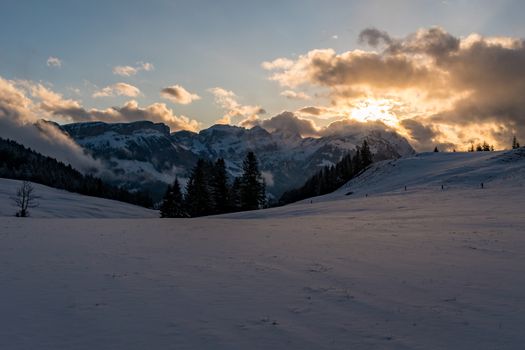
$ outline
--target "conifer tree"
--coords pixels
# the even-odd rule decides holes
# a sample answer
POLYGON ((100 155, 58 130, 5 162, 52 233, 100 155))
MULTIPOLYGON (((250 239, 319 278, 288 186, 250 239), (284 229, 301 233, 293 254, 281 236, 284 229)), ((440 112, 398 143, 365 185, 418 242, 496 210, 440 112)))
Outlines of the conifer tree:
POLYGON ((160 209, 160 217, 163 218, 168 218, 173 217, 172 214, 172 208, 174 200, 173 199, 173 193, 172 186, 168 185, 164 195, 160 209))
POLYGON ((213 209, 214 213, 224 213, 230 210, 228 179, 226 169, 225 162, 223 158, 218 158, 214 164, 211 178, 210 185, 212 200, 213 209))
POLYGON ((261 172, 259 171, 258 164, 255 154, 253 152, 249 152, 243 162, 243 173, 240 180, 240 190, 241 210, 253 210, 258 209, 264 206, 266 201, 265 184, 262 178, 261 172))
POLYGON ((240 177, 236 177, 233 182, 229 192, 229 204, 230 210, 235 211, 239 211, 241 208, 241 197, 240 193, 241 189, 241 181, 240 177))
POLYGON ((512 144, 512 149, 515 149, 520 148, 520 144, 519 143, 517 140, 516 136, 514 134, 512 144))
POLYGON ((358 147, 352 161, 353 167, 353 173, 354 175, 358 174, 361 170, 361 164, 362 164, 360 151, 358 147))
POLYGON ((372 157, 368 145, 365 140, 362 147, 357 147, 354 154, 350 153, 345 156, 334 166, 325 166, 307 180, 302 187, 285 192, 280 198, 279 203, 284 204, 293 202, 310 197, 326 194, 332 192, 343 185, 358 174, 372 162, 372 157), (364 149, 364 158, 363 156, 364 149))
POLYGON ((439 152, 437 145, 434 150, 434 152, 439 152))
POLYGON ((372 163, 372 154, 369 148, 369 146, 367 140, 365 139, 362 144, 361 149, 361 163, 362 169, 366 168, 368 166, 372 163))
POLYGON ((174 181, 173 185, 169 185, 164 196, 160 211, 162 218, 178 218, 187 216, 184 209, 183 197, 177 177, 174 181))
POLYGON ((207 215, 212 214, 212 207, 210 201, 210 192, 208 184, 209 164, 202 159, 199 159, 196 164, 191 173, 187 185, 185 202, 188 214, 192 217, 207 215))

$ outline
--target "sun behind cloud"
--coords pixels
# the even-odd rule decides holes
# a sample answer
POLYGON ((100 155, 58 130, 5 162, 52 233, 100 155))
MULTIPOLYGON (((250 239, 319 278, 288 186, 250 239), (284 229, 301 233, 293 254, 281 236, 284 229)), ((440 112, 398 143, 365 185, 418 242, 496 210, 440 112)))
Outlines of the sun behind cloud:
POLYGON ((395 102, 389 99, 381 99, 367 98, 356 103, 354 108, 350 109, 350 116, 351 118, 361 122, 376 121, 380 121, 390 126, 396 126, 398 123, 398 117, 392 112, 395 102))

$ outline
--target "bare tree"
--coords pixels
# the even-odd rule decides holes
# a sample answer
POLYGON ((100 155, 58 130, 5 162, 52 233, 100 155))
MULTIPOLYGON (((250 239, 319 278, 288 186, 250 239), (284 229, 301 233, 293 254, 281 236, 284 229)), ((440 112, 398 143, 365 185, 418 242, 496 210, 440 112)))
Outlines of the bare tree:
POLYGON ((29 214, 28 208, 34 208, 38 206, 37 197, 34 192, 34 188, 30 181, 23 181, 21 186, 17 189, 15 197, 12 198, 15 204, 19 210, 16 214, 17 217, 27 217, 29 214))

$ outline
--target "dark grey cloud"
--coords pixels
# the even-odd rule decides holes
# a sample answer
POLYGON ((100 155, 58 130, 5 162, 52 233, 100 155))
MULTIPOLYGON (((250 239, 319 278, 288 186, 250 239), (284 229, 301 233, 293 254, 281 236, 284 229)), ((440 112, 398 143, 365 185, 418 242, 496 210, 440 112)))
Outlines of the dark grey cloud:
POLYGON ((323 113, 325 109, 313 106, 308 106, 300 109, 299 112, 312 115, 317 116, 323 113))
POLYGON ((373 131, 393 132, 394 130, 385 124, 380 121, 374 121, 362 122, 351 119, 345 119, 337 121, 331 123, 320 131, 319 134, 320 136, 343 135, 347 136, 350 135, 364 135, 368 134, 373 131))
POLYGON ((388 45, 392 44, 393 40, 390 36, 386 31, 382 31, 375 28, 367 28, 360 32, 359 37, 359 42, 363 44, 364 43, 374 47, 376 47, 383 43, 388 45))
POLYGON ((368 53, 356 52, 345 56, 329 55, 324 55, 313 59, 310 64, 311 74, 313 81, 321 85, 330 87, 339 86, 354 86, 361 85, 384 89, 421 87, 425 88, 430 85, 438 85, 439 81, 440 75, 424 66, 416 64, 411 58, 399 55, 383 55, 375 53, 368 53))
POLYGON ((200 96, 189 92, 183 87, 179 85, 172 85, 161 90, 161 96, 175 103, 180 104, 185 104, 183 105, 189 104, 196 100, 200 100, 200 96))
POLYGON ((423 54, 438 59, 460 50, 460 39, 452 35, 441 28, 436 27, 426 29, 422 29, 402 39, 392 39, 383 52, 393 54, 423 54))
POLYGON ((291 112, 285 111, 269 119, 264 120, 259 123, 260 126, 271 132, 279 131, 288 134, 303 136, 313 136, 318 134, 318 131, 314 124, 311 120, 303 119, 297 117, 291 112))
POLYGON ((431 124, 424 124, 420 122, 415 119, 406 119, 400 122, 401 126, 408 132, 414 148, 422 150, 430 150, 437 145, 435 138, 440 135, 440 132, 435 129, 431 124))

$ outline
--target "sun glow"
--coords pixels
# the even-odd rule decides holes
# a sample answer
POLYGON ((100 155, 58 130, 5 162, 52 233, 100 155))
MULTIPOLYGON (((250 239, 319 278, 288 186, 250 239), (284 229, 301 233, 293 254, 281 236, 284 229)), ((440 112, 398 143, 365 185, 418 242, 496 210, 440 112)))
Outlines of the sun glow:
POLYGON ((350 116, 354 119, 361 122, 374 121, 380 121, 390 126, 398 125, 398 119, 392 110, 395 106, 395 102, 389 99, 376 99, 368 98, 368 99, 360 101, 356 103, 354 108, 350 112, 350 116))

